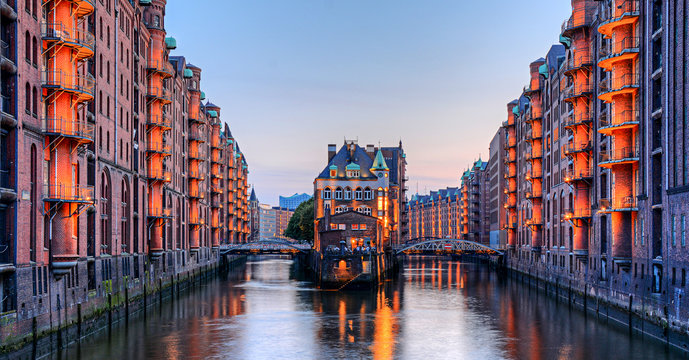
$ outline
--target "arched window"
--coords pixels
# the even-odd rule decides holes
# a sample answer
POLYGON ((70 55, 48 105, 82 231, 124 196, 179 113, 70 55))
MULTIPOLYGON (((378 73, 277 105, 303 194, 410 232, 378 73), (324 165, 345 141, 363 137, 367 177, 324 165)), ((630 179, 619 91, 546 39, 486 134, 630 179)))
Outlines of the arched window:
POLYGON ((335 199, 338 200, 342 200, 342 194, 343 192, 341 187, 337 187, 335 191, 335 199))
POLYGON ((34 66, 37 66, 38 62, 38 47, 37 38, 34 36, 32 40, 32 62, 34 66))
POLYGON ((357 187, 355 191, 355 199, 358 200, 362 200, 363 193, 362 188, 358 187, 357 187))
MULTIPOLYGON (((29 32, 27 31, 26 30, 25 37, 25 58, 29 63, 31 60, 31 56, 32 52, 31 51, 31 37, 29 32)), ((27 2, 27 7, 28 5, 28 0, 27 2)))
POLYGON ((331 199, 331 189, 327 187, 323 190, 323 196, 322 196, 324 200, 328 200, 331 199))
POLYGON ((352 198, 352 191, 350 187, 346 187, 344 191, 344 199, 347 200, 351 200, 352 198))
POLYGON ((27 82, 25 86, 25 110, 27 114, 30 114, 31 112, 31 100, 30 102, 31 96, 31 87, 29 83, 27 82))
POLYGON ((372 200, 373 198, 373 191, 368 187, 367 186, 364 192, 364 199, 367 200, 372 200))
POLYGON ((34 116, 38 116, 38 97, 37 88, 34 86, 32 90, 32 108, 33 114, 34 116))

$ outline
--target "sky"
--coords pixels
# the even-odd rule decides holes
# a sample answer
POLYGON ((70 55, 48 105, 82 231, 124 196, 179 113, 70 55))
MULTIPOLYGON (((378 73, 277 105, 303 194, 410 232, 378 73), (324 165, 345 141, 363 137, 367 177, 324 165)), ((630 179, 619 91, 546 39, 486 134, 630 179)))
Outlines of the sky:
POLYGON ((249 180, 261 202, 277 206, 278 196, 313 191, 313 180, 326 165, 328 143, 342 145, 345 139, 358 139, 360 145, 377 144, 396 146, 401 139, 407 156, 410 193, 422 193, 449 186, 458 186, 461 172, 480 156, 487 161, 489 142, 506 116, 506 104, 519 96, 529 77, 529 63, 546 54, 551 45, 557 43, 562 22, 569 16, 571 7, 569 0, 495 0, 491 1, 433 0, 168 0, 164 25, 169 35, 176 38, 178 47, 170 54, 185 56, 187 61, 202 68, 201 86, 210 101, 221 107, 221 119, 228 123, 249 163, 249 180))

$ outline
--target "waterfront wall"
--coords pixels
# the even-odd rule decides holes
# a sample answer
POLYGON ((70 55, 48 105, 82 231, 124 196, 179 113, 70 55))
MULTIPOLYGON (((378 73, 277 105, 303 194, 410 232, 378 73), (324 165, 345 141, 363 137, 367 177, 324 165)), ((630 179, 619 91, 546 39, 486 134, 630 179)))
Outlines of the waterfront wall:
MULTIPOLYGON (((183 264, 172 261, 168 267, 147 262, 140 264, 140 276, 114 276, 96 289, 82 292, 78 289, 64 288, 66 283, 49 280, 48 293, 54 295, 45 297, 45 304, 39 309, 21 311, 3 316, 0 331, 0 359, 34 358, 46 355, 58 348, 64 347, 98 330, 105 328, 154 303, 161 302, 165 298, 187 288, 190 284, 227 268, 236 266, 246 260, 244 256, 221 257, 216 251, 209 251, 207 255, 196 262, 183 264)), ((115 265, 112 270, 116 275, 121 275, 121 268, 115 265)), ((77 266, 82 271, 86 271, 85 266, 77 266)), ((107 261, 100 266, 107 267, 107 261)))

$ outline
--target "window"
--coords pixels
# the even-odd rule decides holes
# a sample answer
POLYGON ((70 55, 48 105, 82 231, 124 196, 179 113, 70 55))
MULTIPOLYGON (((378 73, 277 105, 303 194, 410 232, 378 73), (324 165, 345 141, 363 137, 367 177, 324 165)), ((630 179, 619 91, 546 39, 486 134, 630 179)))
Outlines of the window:
POLYGON ((672 246, 676 246, 676 216, 674 215, 672 215, 671 220, 671 232, 672 246))
POLYGON ((344 199, 347 200, 351 200, 352 198, 352 192, 351 188, 347 187, 346 187, 344 191, 344 199))
POLYGON ((365 230, 367 229, 367 225, 365 224, 360 224, 359 227, 360 230, 365 230))
POLYGON ((25 86, 25 112, 28 114, 32 113, 31 112, 31 101, 30 103, 31 95, 31 87, 29 83, 27 82, 25 86))
POLYGON ((686 217, 687 216, 683 215, 681 217, 681 229, 680 227, 681 235, 681 245, 682 247, 686 246, 686 217))
POLYGON ((338 225, 333 223, 330 224, 330 229, 332 230, 336 230, 338 229, 338 225))
POLYGON ((367 200, 371 200, 373 197, 373 191, 369 188, 367 187, 364 192, 364 199, 367 200))
POLYGON ((335 199, 338 200, 342 200, 342 188, 338 187, 335 191, 335 199))
POLYGON ((351 226, 352 230, 359 230, 359 224, 352 224, 351 226))
POLYGON ((361 176, 360 175, 360 171, 358 170, 348 170, 347 173, 347 177, 352 177, 352 178, 361 176))
POLYGON ((355 199, 358 200, 362 200, 362 189, 360 188, 356 188, 355 193, 355 199))
POLYGON ((325 188, 323 191, 323 196, 322 196, 324 200, 328 200, 331 199, 331 189, 329 188, 325 188))
MULTIPOLYGON (((26 31, 25 36, 25 58, 27 62, 30 62, 31 60, 31 37, 28 31, 26 31)), ((28 0, 27 2, 27 7, 28 5, 28 0)))
POLYGON ((38 97, 37 88, 34 86, 32 90, 32 112, 34 117, 37 117, 38 115, 38 97))
POLYGON ((38 47, 37 38, 34 36, 32 40, 32 63, 34 67, 37 67, 38 59, 38 47))

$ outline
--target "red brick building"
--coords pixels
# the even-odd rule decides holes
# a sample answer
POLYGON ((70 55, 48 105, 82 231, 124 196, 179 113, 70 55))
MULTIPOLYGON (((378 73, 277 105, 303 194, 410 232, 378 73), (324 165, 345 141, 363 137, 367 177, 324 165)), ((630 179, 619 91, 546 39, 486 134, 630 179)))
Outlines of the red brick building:
POLYGON ((82 304, 84 314, 99 307, 110 294, 127 289, 132 296, 161 279, 170 280, 173 274, 183 274, 218 263, 217 247, 225 243, 246 241, 249 232, 247 162, 227 124, 222 121, 219 106, 204 102, 205 96, 201 89, 201 69, 170 53, 176 46, 175 38, 168 37, 164 25, 165 1, 82 0, 52 1, 12 1, 2 4, 2 35, 7 45, 0 61, 2 73, 2 120, 0 124, 0 263, 0 316, 3 323, 0 340, 28 333, 34 317, 40 332, 53 327, 56 316, 71 319, 76 313, 76 304, 82 304))

